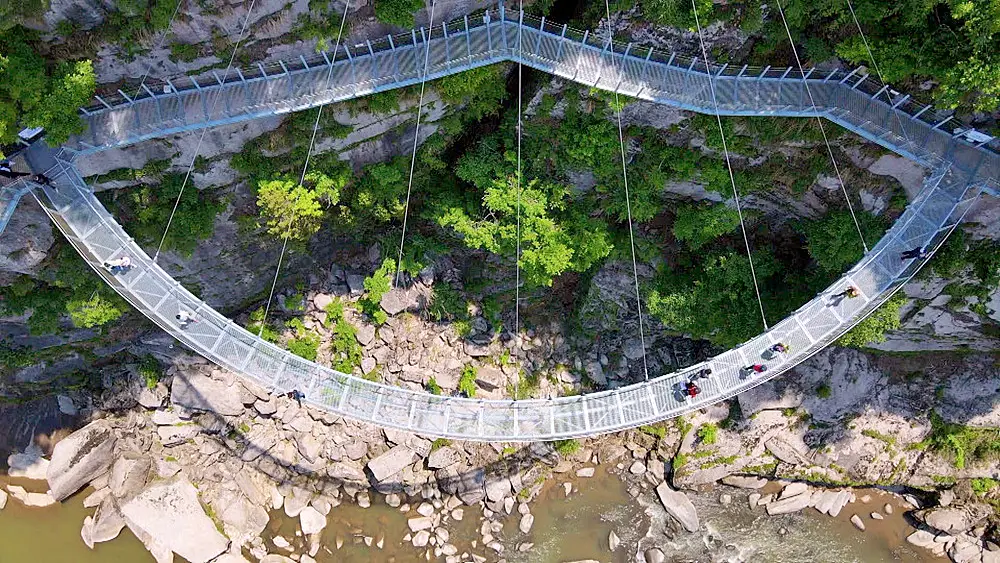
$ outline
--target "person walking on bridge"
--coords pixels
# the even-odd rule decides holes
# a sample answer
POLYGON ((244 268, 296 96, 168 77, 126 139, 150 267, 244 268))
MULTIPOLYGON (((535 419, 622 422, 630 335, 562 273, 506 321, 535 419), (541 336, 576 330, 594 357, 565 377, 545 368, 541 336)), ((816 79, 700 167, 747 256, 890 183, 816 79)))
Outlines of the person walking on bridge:
POLYGON ((832 295, 832 299, 829 306, 838 306, 846 298, 853 299, 859 296, 860 294, 859 290, 854 286, 848 286, 845 290, 839 293, 832 295))
POLYGON ((751 375, 763 373, 768 369, 766 365, 762 364, 753 364, 745 367, 740 371, 741 379, 745 379, 751 375))
POLYGON ((104 265, 112 274, 116 274, 127 271, 131 268, 132 264, 129 256, 126 255, 119 258, 107 261, 104 265))
POLYGON ((697 386, 693 380, 689 380, 685 385, 684 389, 684 393, 685 399, 690 398, 695 398, 702 390, 697 386))
POLYGON ((928 254, 926 250, 921 247, 918 247, 905 251, 901 253, 901 260, 916 259, 921 259, 925 258, 928 254))
POLYGON ((198 322, 196 316, 191 312, 186 310, 182 310, 176 315, 176 319, 182 329, 186 329, 190 324, 198 322))

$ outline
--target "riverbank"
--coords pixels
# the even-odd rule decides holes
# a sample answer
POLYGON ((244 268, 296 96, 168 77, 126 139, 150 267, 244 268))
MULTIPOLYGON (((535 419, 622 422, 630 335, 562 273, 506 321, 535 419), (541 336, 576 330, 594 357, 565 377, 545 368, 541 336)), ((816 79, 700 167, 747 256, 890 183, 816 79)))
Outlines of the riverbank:
MULTIPOLYGON (((851 350, 828 350, 777 383, 682 419, 591 440, 528 444, 462 444, 367 426, 299 406, 295 401, 246 384, 197 357, 181 354, 152 386, 134 365, 108 380, 101 397, 62 397, 57 403, 66 416, 75 416, 83 427, 57 442, 34 431, 36 447, 8 459, 12 474, 37 479, 22 491, 16 482, 3 484, 11 505, 69 503, 78 522, 75 542, 93 544, 98 555, 107 546, 138 542, 119 538, 128 529, 159 562, 176 555, 191 561, 356 561, 418 558, 445 561, 564 561, 568 558, 652 562, 675 556, 714 561, 814 561, 834 552, 836 561, 927 560, 944 554, 956 561, 994 561, 997 555, 993 489, 983 489, 998 470, 969 449, 962 464, 933 442, 942 425, 908 402, 920 386, 888 375, 869 358, 851 350), (819 378, 833 389, 821 402, 804 393, 819 378), (873 483, 908 488, 907 498, 862 488, 873 483), (893 422, 910 408, 905 427, 893 422)), ((997 372, 981 357, 970 356, 953 368, 957 377, 991 379, 997 372)), ((939 420, 956 412, 946 387, 930 410, 939 420)), ((981 402, 967 402, 966 416, 994 417, 981 402)), ((19 506, 16 510, 57 511, 19 506)), ((955 436, 957 422, 946 428, 955 436)))
MULTIPOLYGON (((703 524, 698 533, 678 535, 662 546, 669 556, 701 561, 742 561, 765 560, 780 563, 827 561, 872 563, 892 560, 925 563, 944 560, 904 542, 913 529, 898 510, 881 521, 870 523, 864 533, 851 525, 847 511, 834 518, 811 511, 772 518, 762 509, 751 510, 746 503, 747 491, 724 486, 710 493, 689 493, 703 524)), ((627 478, 602 468, 591 478, 550 479, 531 505, 535 521, 531 534, 521 534, 513 517, 505 520, 503 541, 509 562, 553 563, 589 559, 622 563, 637 560, 633 548, 646 535, 657 536, 649 526, 667 515, 652 495, 634 499, 629 496, 627 478), (608 538, 613 531, 622 544, 613 552, 609 549, 608 538), (517 545, 527 541, 534 545, 529 553, 516 552, 517 545), (573 482, 574 491, 566 496, 563 482, 573 482)), ((83 506, 86 490, 63 503, 44 508, 27 508, 11 502, 0 514, 0 561, 35 561, 39 563, 127 561, 133 563, 154 560, 126 527, 117 539, 88 549, 79 537, 80 523, 91 511, 83 506), (40 553, 39 545, 52 546, 40 553)), ((385 504, 383 497, 374 492, 371 506, 366 509, 350 502, 330 511, 328 526, 322 531, 316 563, 369 563, 388 560, 409 561, 422 555, 403 539, 407 532, 407 515, 385 504)), ((300 520, 287 517, 282 511, 271 511, 271 520, 262 534, 266 545, 273 545, 276 537, 287 538, 293 547, 291 552, 275 549, 291 556, 306 551, 308 542, 301 535, 300 520)), ((449 527, 451 541, 465 552, 479 536, 482 510, 470 509, 463 525, 449 527)), ((877 490, 863 489, 854 492, 861 498, 869 494, 873 499, 856 508, 878 508, 887 503, 902 504, 901 497, 877 490)), ((2 479, 0 488, 12 483, 40 491, 42 482, 2 479)))

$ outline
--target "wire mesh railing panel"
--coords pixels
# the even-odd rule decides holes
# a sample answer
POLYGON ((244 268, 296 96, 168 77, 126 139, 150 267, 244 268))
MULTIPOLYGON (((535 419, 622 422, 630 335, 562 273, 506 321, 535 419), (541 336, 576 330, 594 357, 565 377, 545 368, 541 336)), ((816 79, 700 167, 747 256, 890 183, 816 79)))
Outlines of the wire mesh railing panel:
POLYGON ((553 424, 556 435, 580 435, 586 433, 588 428, 585 417, 584 408, 584 403, 581 397, 573 401, 561 401, 552 407, 554 411, 554 419, 553 424))
POLYGON ((798 351, 807 349, 813 342, 809 335, 797 320, 793 317, 787 317, 776 325, 771 328, 771 333, 775 340, 785 344, 792 350, 798 351))
POLYGON ((814 339, 818 340, 824 337, 827 333, 841 325, 842 321, 828 303, 819 300, 815 300, 804 306, 796 315, 798 319, 814 339))
POLYGON ((516 412, 517 427, 512 435, 516 437, 525 436, 544 436, 551 433, 550 424, 551 420, 550 413, 550 407, 546 406, 538 406, 535 402, 517 401, 512 407, 516 412))
POLYGON ((588 416, 590 423, 592 429, 596 431, 607 428, 617 428, 622 424, 620 407, 612 394, 602 394, 600 395, 594 395, 584 396, 588 409, 588 416))

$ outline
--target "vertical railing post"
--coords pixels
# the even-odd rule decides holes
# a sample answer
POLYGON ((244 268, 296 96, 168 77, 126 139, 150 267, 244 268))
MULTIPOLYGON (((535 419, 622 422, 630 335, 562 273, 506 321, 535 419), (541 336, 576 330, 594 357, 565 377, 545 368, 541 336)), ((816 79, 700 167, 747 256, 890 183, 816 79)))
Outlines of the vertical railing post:
POLYGON ((492 28, 490 16, 490 12, 488 11, 484 14, 484 19, 486 23, 487 36, 488 42, 488 49, 492 57, 493 47, 492 33, 491 28, 492 28))
POLYGON ((471 46, 471 34, 469 28, 468 16, 467 15, 463 17, 464 27, 465 39, 467 50, 467 57, 470 63, 472 59, 471 46))
POLYGON ((768 65, 761 71, 756 80, 757 94, 757 98, 761 100, 761 94, 763 83, 763 79, 772 66, 768 65))
POLYGON ((445 61, 446 63, 446 70, 450 70, 451 66, 450 38, 449 37, 446 23, 442 23, 442 28, 445 41, 446 51, 445 61))
POLYGON ((165 122, 161 105, 159 98, 155 95, 145 83, 142 83, 142 89, 147 92, 154 102, 156 106, 157 114, 159 120, 161 124, 165 122))
POLYGON ((578 74, 583 57, 583 53, 585 52, 586 48, 586 41, 590 30, 586 30, 581 44, 580 51, 579 55, 577 57, 577 61, 575 67, 574 73, 572 78, 574 81, 578 74))
POLYGON ((505 16, 503 6, 501 6, 501 32, 504 52, 509 55, 509 49, 507 29, 505 16))
POLYGON ((174 85, 170 79, 166 79, 167 83, 175 97, 177 103, 179 119, 183 125, 187 123, 185 107, 183 103, 183 100, 175 85, 174 85))
POLYGON ((398 52, 391 35, 387 35, 392 53, 393 61, 393 73, 394 81, 399 81, 399 67, 398 52))
POLYGON ((536 60, 541 60, 540 46, 542 38, 544 33, 545 17, 543 16, 541 20, 539 31, 534 49, 533 54, 536 60))
POLYGON ((734 79, 733 100, 734 105, 739 103, 739 85, 744 74, 748 67, 748 65, 744 65, 740 71, 734 79))
POLYGON ((289 98, 294 98, 294 82, 292 77, 288 69, 283 60, 278 59, 279 64, 281 67, 286 78, 288 85, 288 94, 289 98))
MULTIPOLYGON (((650 59, 653 52, 653 48, 649 46, 647 54, 644 60, 642 69, 639 80, 640 87, 636 94, 636 98, 646 89, 646 77, 651 64, 650 59)), ((676 54, 672 54, 670 59, 671 63, 675 55, 676 54)))
POLYGON ((120 89, 116 90, 128 103, 132 112, 134 118, 135 124, 137 131, 142 130, 142 123, 141 118, 138 111, 135 110, 135 101, 126 94, 120 89))
POLYGON ((253 106, 252 96, 251 96, 247 82, 240 68, 236 68, 236 71, 241 81, 242 88, 244 92, 245 101, 247 106, 248 113, 253 106))
MULTIPOLYGON (((627 46, 622 56, 621 63, 619 70, 619 79, 616 85, 615 90, 616 94, 620 90, 621 85, 625 78, 625 69, 626 59, 632 47, 631 41, 627 46)), ((612 55, 612 65, 613 63, 613 53, 612 55)))
MULTIPOLYGON (((218 83, 218 91, 216 92, 216 96, 222 96, 225 94, 224 90, 225 82, 217 73, 213 71, 213 75, 218 83)), ((233 116, 230 100, 228 96, 224 96, 225 105, 226 111, 227 116, 233 116)))
POLYGON ((355 92, 357 92, 359 85, 357 77, 357 73, 354 58, 350 52, 347 44, 345 42, 344 49, 349 61, 351 71, 352 83, 353 83, 355 92))
POLYGON ((558 44, 556 56, 555 58, 557 62, 561 60, 561 56, 563 49, 563 47, 566 41, 565 36, 568 26, 567 24, 564 24, 561 31, 560 38, 558 44))
POLYGON ((366 46, 367 46, 372 63, 372 82, 378 80, 379 74, 379 68, 378 59, 375 54, 372 47, 370 40, 366 40, 366 46))

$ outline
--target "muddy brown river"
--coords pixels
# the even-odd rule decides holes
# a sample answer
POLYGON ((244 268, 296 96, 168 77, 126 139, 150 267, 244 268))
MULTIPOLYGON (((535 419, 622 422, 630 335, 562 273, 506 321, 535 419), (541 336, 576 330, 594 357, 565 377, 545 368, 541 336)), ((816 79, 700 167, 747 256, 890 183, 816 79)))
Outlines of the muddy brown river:
MULTIPOLYGON (((858 496, 872 495, 870 504, 850 503, 837 519, 823 516, 810 509, 795 515, 767 517, 761 509, 748 509, 745 492, 723 487, 716 492, 691 494, 703 524, 699 534, 684 534, 673 540, 658 534, 657 542, 666 553, 669 561, 799 563, 872 563, 890 561, 925 563, 941 561, 903 541, 912 530, 901 515, 902 509, 894 497, 880 491, 858 490, 858 496), (866 515, 890 502, 900 509, 882 521, 871 521, 866 515), (848 522, 853 513, 864 514, 867 530, 861 533, 848 522), (730 506, 721 505, 718 498, 723 491, 733 496, 730 506)), ((536 517, 531 532, 525 536, 517 528, 517 514, 508 518, 501 538, 507 560, 513 563, 557 563, 582 559, 620 562, 635 561, 634 546, 663 512, 650 492, 644 493, 643 504, 632 499, 618 477, 601 472, 591 479, 552 478, 530 509, 536 517), (608 550, 608 533, 614 530, 623 543, 614 554, 608 550), (516 547, 526 541, 535 544, 528 553, 517 553, 516 547), (572 481, 576 489, 567 497, 562 483, 572 481)), ((145 563, 154 561, 127 528, 114 541, 97 545, 95 550, 88 549, 79 537, 82 520, 93 511, 82 507, 83 492, 60 505, 46 508, 25 508, 12 498, 0 513, 0 563, 145 563)), ((403 541, 407 516, 385 505, 380 496, 372 494, 372 506, 366 510, 346 503, 332 510, 316 560, 321 563, 368 563, 425 561, 424 552, 403 541)), ((466 508, 464 521, 448 524, 451 540, 462 552, 485 554, 479 535, 480 511, 466 508)), ((292 543, 297 554, 306 551, 304 539, 297 535, 298 521, 276 511, 264 535, 271 552, 289 554, 273 546, 272 538, 278 534, 292 543)), ((15 483, 36 491, 44 490, 44 483, 15 479, 15 483)))

